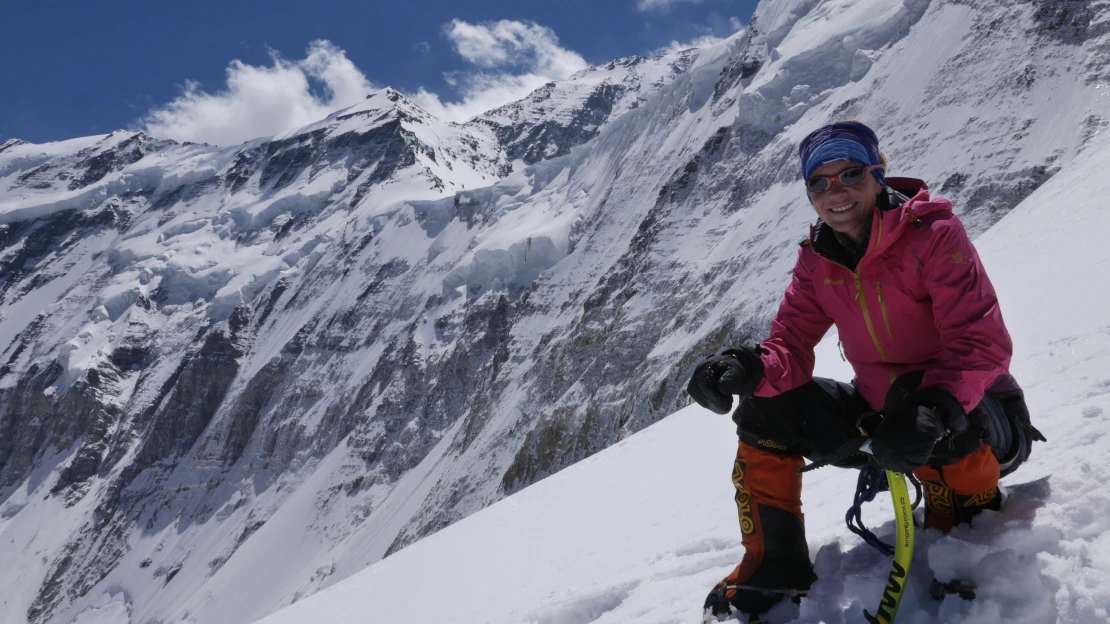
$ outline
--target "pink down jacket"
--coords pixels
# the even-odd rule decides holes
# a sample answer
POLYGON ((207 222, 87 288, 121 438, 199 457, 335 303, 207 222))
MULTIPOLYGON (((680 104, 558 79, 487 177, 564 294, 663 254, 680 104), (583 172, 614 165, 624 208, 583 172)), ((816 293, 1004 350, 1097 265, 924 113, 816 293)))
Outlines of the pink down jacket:
POLYGON ((970 412, 995 380, 1008 373, 1013 348, 992 284, 960 220, 954 214, 949 200, 931 199, 924 181, 889 177, 888 184, 911 198, 897 208, 875 211, 868 250, 854 271, 820 254, 813 248, 814 231, 799 251, 793 275, 767 340, 763 341, 765 376, 755 395, 773 396, 805 384, 813 377, 814 347, 834 323, 838 329, 843 355, 855 370, 854 384, 873 409, 880 411, 893 378, 910 371, 926 371, 921 387, 936 387, 951 393, 970 412))

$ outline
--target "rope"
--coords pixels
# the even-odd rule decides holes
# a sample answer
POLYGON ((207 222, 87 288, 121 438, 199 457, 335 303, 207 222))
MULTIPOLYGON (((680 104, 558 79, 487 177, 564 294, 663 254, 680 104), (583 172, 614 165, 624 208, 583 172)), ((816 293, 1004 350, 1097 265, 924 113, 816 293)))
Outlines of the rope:
POLYGON ((874 467, 870 463, 866 463, 860 470, 853 504, 846 514, 845 519, 849 530, 861 538, 869 545, 877 549, 886 556, 894 556, 894 547, 880 540, 873 532, 866 528, 862 520, 862 505, 875 499, 878 493, 889 489, 886 478, 885 472, 874 467))

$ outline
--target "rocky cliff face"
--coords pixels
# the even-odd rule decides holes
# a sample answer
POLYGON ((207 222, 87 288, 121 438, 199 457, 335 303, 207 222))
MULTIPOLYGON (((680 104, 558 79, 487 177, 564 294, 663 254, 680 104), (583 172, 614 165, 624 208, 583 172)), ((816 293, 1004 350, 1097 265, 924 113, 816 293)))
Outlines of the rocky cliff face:
POLYGON ((1104 75, 1110 44, 1106 2, 866 0, 779 0, 762 4, 749 28, 717 46, 658 59, 625 59, 594 68, 462 126, 438 121, 388 88, 306 129, 228 149, 176 144, 125 132, 40 146, 8 140, 0 149, 0 510, 0 558, 23 563, 0 574, 10 597, 0 609, 13 621, 68 622, 122 600, 132 621, 242 622, 265 615, 624 437, 683 405, 686 371, 698 357, 723 345, 762 338, 811 215, 797 183, 796 144, 812 127, 831 119, 856 117, 877 127, 894 174, 921 177, 952 200, 972 231, 983 231, 1072 159, 1105 124, 1104 75), (251 581, 266 568, 265 588, 251 581))

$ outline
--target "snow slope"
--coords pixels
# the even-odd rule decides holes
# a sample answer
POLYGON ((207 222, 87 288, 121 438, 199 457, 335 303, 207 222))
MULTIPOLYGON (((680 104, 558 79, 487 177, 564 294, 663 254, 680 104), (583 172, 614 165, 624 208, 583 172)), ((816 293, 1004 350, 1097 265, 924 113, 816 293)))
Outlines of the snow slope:
MULTIPOLYGON (((742 557, 729 476, 736 442, 731 421, 692 406, 410 547, 348 579, 261 621, 267 624, 374 622, 501 624, 673 623, 698 621, 703 594, 742 557)), ((970 528, 960 527, 945 537, 934 531, 919 533, 911 583, 904 600, 898 623, 961 622, 1093 623, 1110 621, 1110 439, 1110 256, 1099 227, 1110 191, 1110 142, 1100 139, 1076 164, 1048 182, 976 241, 999 295, 1015 345, 1014 373, 1023 384, 1035 422, 1050 440, 1037 445, 1029 462, 1004 482, 1009 497, 1001 513, 987 512, 970 528), (936 603, 923 592, 932 577, 969 579, 979 584, 978 599, 967 603, 953 596, 936 603)), ((862 608, 874 610, 885 582, 889 562, 849 533, 842 522, 854 488, 855 472, 829 468, 807 475, 803 495, 809 541, 820 579, 798 609, 779 607, 768 621, 857 622, 862 608)), ((850 372, 836 354, 834 335, 819 346, 818 374, 848 379, 850 372)), ((865 520, 890 542, 893 533, 892 510, 885 498, 865 508, 865 520)))

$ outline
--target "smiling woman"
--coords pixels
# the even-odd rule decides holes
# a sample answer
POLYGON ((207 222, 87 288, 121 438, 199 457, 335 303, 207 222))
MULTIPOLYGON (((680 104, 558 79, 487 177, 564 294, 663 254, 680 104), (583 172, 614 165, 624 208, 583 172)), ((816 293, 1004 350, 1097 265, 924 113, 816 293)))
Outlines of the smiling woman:
POLYGON ((836 458, 837 449, 868 436, 875 464, 894 473, 912 473, 925 485, 925 526, 945 531, 1001 504, 998 481, 1028 458, 1031 440, 1044 438, 1031 425, 1021 390, 1008 370, 1013 347, 992 284, 964 228, 946 199, 932 198, 923 180, 887 177, 877 135, 861 122, 830 123, 813 131, 800 143, 799 154, 807 195, 819 218, 803 245, 768 338, 754 348, 729 348, 697 365, 687 390, 700 405, 722 414, 731 411, 734 395, 742 397, 733 417, 740 438, 733 473, 745 555, 739 565, 709 593, 704 606, 713 615, 727 615, 733 608, 758 616, 786 598, 804 595, 816 578, 809 557, 801 499, 803 457, 854 469, 869 464, 861 455, 836 458), (834 324, 855 375, 850 384, 813 376, 816 345, 834 324))
POLYGON ((818 168, 808 180, 809 198, 819 217, 835 231, 856 240, 860 239, 865 229, 869 224, 876 205, 881 186, 875 177, 866 174, 874 169, 858 162, 847 161, 827 163, 818 168), (821 190, 813 190, 818 186, 821 190))
POLYGON ((881 192, 886 183, 885 170, 887 161, 878 148, 878 138, 870 128, 858 122, 848 121, 827 125, 811 133, 802 143, 799 149, 809 199, 821 220, 833 230, 837 239, 856 254, 861 254, 865 249, 873 215, 881 192))

